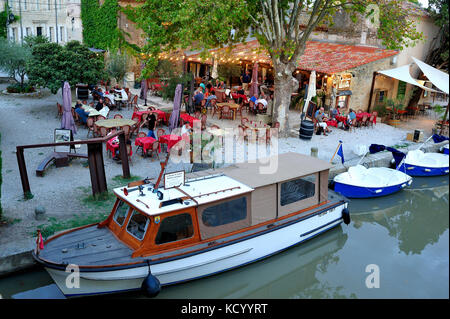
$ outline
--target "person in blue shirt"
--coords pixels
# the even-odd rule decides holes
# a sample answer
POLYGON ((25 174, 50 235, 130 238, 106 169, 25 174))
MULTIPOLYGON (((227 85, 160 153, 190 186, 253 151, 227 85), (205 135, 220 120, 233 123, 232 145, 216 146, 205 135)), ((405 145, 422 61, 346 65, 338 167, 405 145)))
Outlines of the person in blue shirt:
POLYGON ((81 106, 81 102, 79 105, 78 102, 75 106, 75 111, 79 116, 79 117, 84 125, 85 124, 87 123, 87 118, 89 117, 89 113, 84 110, 81 106))
POLYGON ((348 124, 351 125, 352 125, 354 121, 356 118, 356 114, 353 109, 350 109, 350 111, 348 115, 348 124))
POLYGON ((194 96, 193 95, 194 107, 201 107, 201 104, 204 98, 204 93, 203 95, 202 90, 200 87, 196 92, 194 96))

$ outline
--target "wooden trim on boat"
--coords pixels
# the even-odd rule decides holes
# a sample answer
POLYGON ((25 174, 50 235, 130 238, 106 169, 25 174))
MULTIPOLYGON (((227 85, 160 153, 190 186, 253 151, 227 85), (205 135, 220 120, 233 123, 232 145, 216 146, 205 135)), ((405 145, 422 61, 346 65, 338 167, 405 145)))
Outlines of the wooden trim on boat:
MULTIPOLYGON (((233 244, 252 237, 261 235, 262 233, 271 232, 298 222, 322 213, 326 210, 345 204, 345 201, 341 200, 341 201, 334 202, 320 210, 311 213, 290 221, 271 227, 267 227, 257 232, 219 243, 217 243, 195 250, 157 259, 150 259, 150 265, 174 260, 201 253, 233 244)), ((110 265, 79 265, 80 271, 90 272, 95 271, 111 271, 132 268, 147 265, 147 261, 136 261, 138 262, 110 265)), ((67 265, 54 263, 37 256, 36 256, 34 252, 32 254, 35 260, 47 267, 55 269, 64 270, 67 265)), ((218 238, 212 238, 204 242, 199 242, 185 246, 186 248, 191 247, 194 245, 202 244, 206 244, 209 242, 214 242, 218 238)), ((261 227, 265 225, 267 226, 274 222, 274 219, 249 228, 253 228, 261 227)), ((292 214, 284 216, 277 221, 291 217, 296 214, 292 214)), ((315 206, 318 206, 316 208, 325 205, 323 203, 315 206)), ((170 249, 166 252, 175 251, 177 249, 170 249)), ((244 231, 248 231, 250 229, 246 228, 244 231)), ((226 235, 231 236, 231 233, 226 235)), ((150 257, 150 255, 144 257, 150 257)), ((233 232, 237 234, 238 232, 233 232)))

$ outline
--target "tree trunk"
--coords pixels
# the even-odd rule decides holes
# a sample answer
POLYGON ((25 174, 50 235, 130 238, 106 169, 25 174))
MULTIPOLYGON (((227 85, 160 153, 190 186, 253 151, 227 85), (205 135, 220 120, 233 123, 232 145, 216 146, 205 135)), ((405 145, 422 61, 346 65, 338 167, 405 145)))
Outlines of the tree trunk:
POLYGON ((291 95, 294 89, 298 88, 298 81, 292 76, 292 72, 296 69, 291 64, 287 64, 280 62, 274 64, 274 84, 273 117, 272 123, 279 122, 280 126, 279 137, 288 137, 290 130, 288 118, 289 114, 289 108, 291 101, 291 95))

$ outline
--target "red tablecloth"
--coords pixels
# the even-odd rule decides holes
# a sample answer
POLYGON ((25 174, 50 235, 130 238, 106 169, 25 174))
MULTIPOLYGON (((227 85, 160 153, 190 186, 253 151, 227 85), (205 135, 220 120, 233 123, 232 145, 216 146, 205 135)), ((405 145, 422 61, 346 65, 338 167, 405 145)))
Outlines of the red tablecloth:
MULTIPOLYGON (((119 150, 119 144, 118 139, 114 138, 112 138, 106 142, 106 149, 111 152, 113 157, 115 156, 117 150, 119 150)), ((132 154, 132 150, 131 148, 131 152, 130 157, 132 154)))
MULTIPOLYGON (((147 151, 152 149, 152 144, 157 140, 150 136, 146 137, 136 138, 135 143, 135 145, 140 146, 142 146, 143 150, 144 153, 148 152, 147 151)), ((160 148, 159 151, 160 153, 160 148)))
MULTIPOLYGON (((356 118, 358 121, 363 120, 361 119, 366 115, 369 120, 372 115, 372 114, 365 112, 361 112, 363 113, 358 113, 356 114, 356 118)), ((373 123, 376 124, 376 116, 374 116, 373 123)))
POLYGON ((335 118, 338 122, 343 122, 344 124, 345 125, 346 125, 347 117, 345 116, 336 115, 335 118))
POLYGON ((337 128, 338 126, 338 122, 335 120, 328 120, 330 121, 326 121, 326 122, 328 126, 332 126, 337 128))
POLYGON ((164 135, 159 137, 159 142, 165 144, 167 144, 167 151, 170 151, 171 147, 181 140, 182 139, 180 136, 171 134, 169 135, 164 135))
POLYGON ((189 122, 189 123, 193 129, 194 125, 194 121, 199 119, 194 117, 189 115, 190 114, 182 113, 184 114, 180 114, 180 118, 184 120, 185 122, 189 122))
POLYGON ((134 112, 132 116, 132 118, 135 116, 139 117, 140 122, 142 120, 142 116, 143 114, 147 114, 152 113, 152 112, 157 114, 157 119, 161 119, 165 122, 167 122, 166 117, 166 113, 160 110, 145 110, 147 111, 142 111, 134 112))
POLYGON ((231 94, 233 99, 237 100, 238 98, 242 98, 244 103, 248 103, 247 96, 245 94, 241 94, 233 93, 231 94))

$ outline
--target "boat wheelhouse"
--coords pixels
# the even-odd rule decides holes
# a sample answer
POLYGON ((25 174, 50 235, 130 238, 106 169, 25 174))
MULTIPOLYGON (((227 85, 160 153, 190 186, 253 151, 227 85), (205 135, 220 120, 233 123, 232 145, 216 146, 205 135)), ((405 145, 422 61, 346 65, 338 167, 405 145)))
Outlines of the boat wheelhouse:
POLYGON ((254 164, 244 163, 218 170, 209 170, 193 173, 180 184, 170 188, 141 182, 114 189, 117 199, 109 217, 103 222, 70 230, 49 238, 42 250, 37 249, 33 257, 42 264, 65 295, 70 296, 119 292, 144 288, 149 289, 148 280, 152 279, 157 287, 170 285, 211 275, 251 263, 272 255, 311 238, 344 222, 348 224, 350 219, 345 198, 327 189, 330 163, 311 157, 294 153, 286 153, 254 164), (76 265, 79 275, 79 286, 67 285, 67 279, 71 272, 67 270, 68 265, 76 265), (274 172, 263 174, 269 161, 278 167, 274 172))

